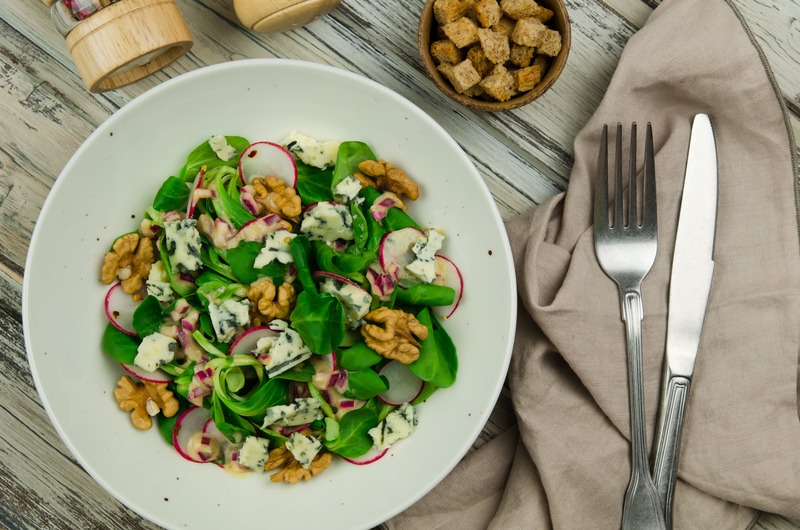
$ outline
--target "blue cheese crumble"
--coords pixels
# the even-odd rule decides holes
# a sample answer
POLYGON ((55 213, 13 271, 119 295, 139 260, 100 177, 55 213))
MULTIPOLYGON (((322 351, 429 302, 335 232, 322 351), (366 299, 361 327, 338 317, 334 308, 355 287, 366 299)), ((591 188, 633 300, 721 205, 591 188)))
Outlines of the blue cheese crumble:
POLYGON ((292 131, 285 137, 281 143, 284 147, 299 158, 303 162, 314 167, 323 168, 334 165, 336 161, 339 147, 339 142, 334 140, 321 142, 311 137, 296 131, 292 131))
POLYGON ((276 336, 266 336, 259 339, 256 344, 256 348, 253 353, 260 358, 267 353, 268 359, 265 368, 269 376, 273 377, 286 371, 311 357, 312 353, 295 330, 285 327, 281 330, 274 321, 269 324, 272 329, 281 332, 276 336))
POLYGON ((264 438, 260 438, 253 436, 247 436, 242 446, 238 451, 236 461, 241 465, 253 471, 260 473, 264 471, 264 467, 268 459, 269 440, 264 438))
POLYGON ((225 161, 229 161, 236 153, 236 149, 228 144, 225 136, 219 135, 214 135, 209 139, 208 144, 220 160, 225 161))
POLYGON ((173 292, 163 263, 160 259, 152 265, 150 272, 146 281, 147 291, 148 295, 154 296, 158 301, 165 303, 170 303, 173 298, 173 292))
POLYGON ((444 235, 436 229, 429 229, 426 236, 420 237, 412 247, 412 251, 415 256, 415 260, 405 266, 405 270, 419 280, 425 283, 430 283, 436 278, 435 271, 435 255, 442 247, 444 239, 444 235))
POLYGON ((359 326, 363 318, 369 311, 372 300, 372 296, 363 289, 355 285, 328 277, 320 285, 320 291, 324 293, 328 293, 332 295, 340 301, 344 307, 347 323, 351 328, 355 328, 359 326))
POLYGON ((293 426, 304 425, 323 418, 320 402, 315 398, 297 398, 294 403, 287 405, 274 406, 266 409, 262 428, 267 428, 272 425, 283 426, 293 426))
POLYGON ((300 231, 308 236, 310 240, 319 240, 330 242, 338 239, 347 240, 354 240, 352 217, 347 206, 341 204, 329 202, 319 202, 309 210, 306 213, 301 224, 300 231))
POLYGON ((291 435, 289 439, 285 444, 287 449, 291 452, 295 459, 301 464, 303 468, 308 469, 314 458, 322 448, 322 443, 313 436, 306 436, 297 432, 291 435))
POLYGON ((173 271, 190 272, 198 271, 202 267, 201 254, 201 239, 200 234, 196 227, 197 221, 193 219, 183 219, 183 220, 167 222, 164 224, 166 249, 170 255, 173 271))
POLYGON ((218 341, 225 343, 231 340, 238 330, 250 323, 250 311, 251 305, 249 300, 239 300, 230 298, 220 303, 217 303, 213 301, 209 302, 208 307, 213 327, 218 341))
POLYGON ((281 229, 266 236, 264 245, 254 262, 254 268, 259 269, 265 267, 275 261, 284 264, 288 264, 294 261, 289 249, 289 245, 296 235, 289 231, 281 229))
POLYGON ((160 333, 156 332, 145 337, 137 348, 137 354, 134 359, 133 365, 141 368, 146 371, 153 372, 162 365, 174 360, 174 351, 177 345, 176 340, 160 333))
POLYGON ((351 201, 356 198, 362 187, 358 179, 352 176, 347 176, 333 188, 334 195, 346 201, 351 201))
POLYGON ((416 410, 410 403, 405 403, 397 409, 388 414, 382 423, 374 428, 369 430, 368 433, 373 440, 374 447, 379 450, 387 449, 396 442, 409 436, 413 433, 414 429, 418 422, 416 410))

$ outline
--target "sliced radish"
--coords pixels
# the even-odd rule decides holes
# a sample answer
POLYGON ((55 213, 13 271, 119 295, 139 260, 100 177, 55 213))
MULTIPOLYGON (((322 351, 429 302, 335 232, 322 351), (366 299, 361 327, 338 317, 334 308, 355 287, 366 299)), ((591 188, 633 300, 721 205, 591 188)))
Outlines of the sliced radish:
POLYGON ((402 279, 405 275, 405 266, 411 263, 415 258, 412 248, 417 241, 424 236, 424 232, 412 227, 409 227, 390 232, 384 235, 379 246, 379 261, 385 272, 391 275, 397 279, 402 279))
POLYGON ((227 355, 250 354, 255 350, 258 340, 264 337, 276 337, 280 334, 267 326, 252 327, 246 331, 233 341, 227 355))
POLYGON ((379 370, 378 374, 387 378, 389 385, 389 389, 378 396, 381 401, 390 405, 399 405, 413 401, 421 392, 425 382, 417 376, 409 369, 407 365, 396 361, 390 361, 379 370))
POLYGON ((370 212, 374 220, 379 222, 385 218, 390 208, 397 207, 405 210, 406 208, 403 202, 395 193, 389 192, 385 192, 377 197, 369 209, 370 212))
POLYGON ((230 248, 235 248, 241 241, 258 242, 263 243, 268 234, 275 232, 284 226, 280 223, 281 219, 277 214, 270 214, 264 217, 259 217, 244 224, 239 230, 229 237, 225 243, 225 247, 230 248))
POLYGON ((122 368, 142 381, 154 383, 169 383, 174 380, 173 376, 160 369, 158 369, 153 372, 149 372, 139 367, 134 365, 121 363, 122 368))
POLYGON ((392 293, 395 288, 395 282, 390 274, 386 273, 378 263, 372 263, 366 271, 365 275, 370 285, 373 294, 379 297, 380 301, 389 301, 392 293))
POLYGON ((297 182, 297 170, 295 161, 290 152, 278 144, 271 142, 256 142, 247 147, 242 153, 239 160, 239 174, 243 184, 248 184, 255 178, 269 176, 278 177, 285 181, 288 187, 295 187, 297 182))
MULTIPOLYGON (((224 454, 231 442, 221 433, 212 419, 209 419, 206 423, 203 429, 203 433, 209 436, 213 439, 216 440, 219 445, 220 454, 224 454)), ((225 467, 219 462, 214 462, 219 467, 225 467)))
POLYGON ((105 298, 104 305, 105 312, 107 317, 113 326, 124 333, 133 336, 137 335, 133 327, 133 315, 139 304, 132 296, 124 292, 120 283, 115 283, 108 291, 105 298))
POLYGON ((203 190, 202 182, 205 171, 203 168, 198 173, 192 186, 192 190, 187 208, 187 218, 192 218, 198 201, 200 200, 202 194, 198 194, 198 190, 203 190))
POLYGON ((433 282, 434 284, 441 285, 453 288, 455 292, 454 302, 447 306, 439 306, 434 308, 434 311, 445 319, 449 318, 454 314, 460 303, 463 293, 463 277, 458 267, 450 259, 440 255, 436 255, 434 267, 436 272, 436 278, 433 282))
POLYGON ((201 407, 191 407, 182 413, 176 422, 172 434, 173 444, 179 454, 188 460, 195 462, 205 462, 199 456, 191 455, 189 448, 190 441, 195 434, 203 432, 206 425, 211 416, 210 410, 201 407))
POLYGON ((363 455, 359 457, 352 458, 342 457, 347 461, 353 464, 358 465, 366 465, 374 462, 382 458, 388 451, 388 449, 377 450, 374 446, 368 452, 363 455))

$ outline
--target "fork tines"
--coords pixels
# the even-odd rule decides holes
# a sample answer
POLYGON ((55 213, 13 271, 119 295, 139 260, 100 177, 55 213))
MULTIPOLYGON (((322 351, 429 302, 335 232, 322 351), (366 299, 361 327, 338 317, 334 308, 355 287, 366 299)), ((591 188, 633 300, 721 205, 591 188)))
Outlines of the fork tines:
POLYGON ((629 160, 627 202, 623 197, 623 181, 622 124, 618 123, 616 128, 614 190, 614 201, 613 214, 610 215, 608 171, 608 124, 603 125, 596 177, 596 187, 597 199, 595 203, 594 221, 597 226, 603 224, 615 228, 624 228, 650 226, 655 225, 655 175, 652 128, 648 121, 646 131, 643 184, 644 192, 638 194, 636 149, 637 145, 637 125, 634 121, 631 126, 629 160))

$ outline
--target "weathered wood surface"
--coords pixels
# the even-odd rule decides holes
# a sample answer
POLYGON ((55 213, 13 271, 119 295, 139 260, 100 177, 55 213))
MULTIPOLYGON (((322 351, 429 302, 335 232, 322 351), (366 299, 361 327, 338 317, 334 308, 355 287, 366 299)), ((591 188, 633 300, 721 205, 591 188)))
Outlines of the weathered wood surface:
MULTIPOLYGON (((368 76, 412 100, 447 129, 471 157, 488 185, 505 219, 527 210, 566 187, 572 160, 572 139, 590 117, 604 93, 626 41, 647 19, 657 0, 567 0, 573 26, 573 48, 562 78, 542 99, 520 110, 501 114, 478 114, 457 106, 435 90, 423 72, 416 51, 416 22, 423 0, 345 0, 333 14, 297 31, 271 36, 251 33, 238 26, 229 0, 183 0, 178 3, 195 37, 195 46, 188 55, 164 71, 131 86, 101 96, 84 91, 62 39, 53 28, 47 11, 39 2, 0 1, 0 329, 0 528, 156 528, 114 500, 81 469, 59 438, 42 407, 32 381, 24 349, 21 319, 21 284, 30 234, 48 191, 70 156, 97 125, 134 97, 162 81, 201 66, 251 57, 285 57, 335 65, 368 76)), ((735 0, 771 64, 789 110, 796 137, 800 139, 800 3, 781 0, 735 0)), ((483 444, 514 421, 508 396, 504 394, 476 446, 483 444)), ((765 513, 754 528, 778 530, 800 529, 800 523, 765 513)))

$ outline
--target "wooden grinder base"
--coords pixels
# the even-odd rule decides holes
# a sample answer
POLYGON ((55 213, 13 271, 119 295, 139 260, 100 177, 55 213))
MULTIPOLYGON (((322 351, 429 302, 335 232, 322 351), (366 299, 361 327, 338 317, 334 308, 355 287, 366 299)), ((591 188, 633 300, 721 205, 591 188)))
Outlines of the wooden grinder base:
POLYGON ((66 37, 67 46, 75 64, 87 88, 93 92, 102 92, 127 85, 162 69, 186 53, 192 47, 192 36, 174 0, 122 0, 102 9, 77 25, 66 37))

